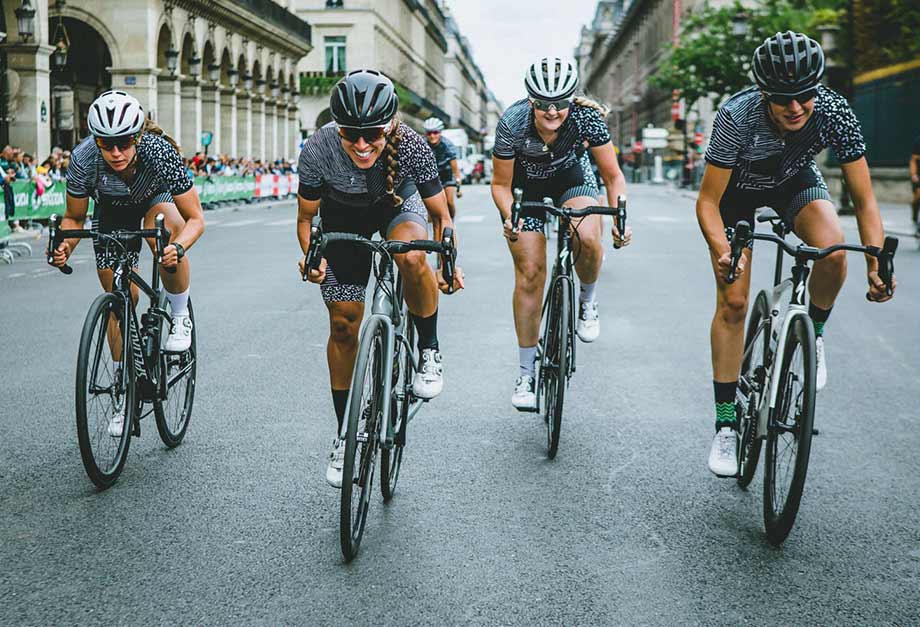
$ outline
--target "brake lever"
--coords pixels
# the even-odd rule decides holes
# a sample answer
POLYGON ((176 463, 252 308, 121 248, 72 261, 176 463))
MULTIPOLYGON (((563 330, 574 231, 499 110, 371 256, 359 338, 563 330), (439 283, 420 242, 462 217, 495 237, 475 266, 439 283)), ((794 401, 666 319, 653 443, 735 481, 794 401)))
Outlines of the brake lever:
MULTIPOLYGON (((63 240, 59 233, 61 219, 59 215, 55 214, 50 216, 49 229, 49 239, 47 253, 47 262, 53 265, 53 253, 62 242, 63 240)), ((72 274, 73 270, 67 263, 57 269, 66 276, 72 274)))
MULTIPOLYGON (((626 200, 624 196, 620 195, 617 199, 616 215, 614 216, 616 227, 622 241, 625 237, 626 221, 627 214, 626 213, 626 200)), ((614 241, 614 248, 618 249, 622 247, 622 244, 618 244, 614 241)))
POLYGON ((454 294, 454 280, 455 266, 456 250, 454 246, 454 233, 452 228, 449 227, 444 229, 442 236, 442 243, 445 248, 445 252, 441 254, 442 264, 442 276, 448 286, 448 294, 454 294))
POLYGON ((736 271, 744 247, 750 239, 752 231, 749 223, 745 221, 739 221, 736 225, 732 236, 731 245, 731 267, 725 283, 732 284, 736 279, 736 271))
POLYGON ((520 187, 513 190, 514 201, 512 205, 510 218, 511 224, 512 234, 518 234, 519 232, 518 223, 520 220, 522 209, 521 204, 523 197, 523 191, 520 187))

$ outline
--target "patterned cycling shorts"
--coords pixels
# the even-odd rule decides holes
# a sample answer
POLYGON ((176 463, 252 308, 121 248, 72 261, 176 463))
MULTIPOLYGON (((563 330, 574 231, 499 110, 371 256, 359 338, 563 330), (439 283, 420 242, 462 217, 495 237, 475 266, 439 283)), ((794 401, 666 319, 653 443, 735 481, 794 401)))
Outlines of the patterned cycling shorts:
MULTIPOLYGON (((586 196, 597 198, 599 193, 587 154, 585 154, 572 167, 558 172, 548 179, 526 179, 523 173, 516 168, 512 186, 524 189, 523 200, 529 202, 542 202, 544 198, 551 198, 555 206, 560 206, 575 197, 586 196)), ((546 211, 534 208, 524 208, 523 213, 523 221, 522 232, 534 231, 543 232, 546 220, 546 211)))
MULTIPOLYGON (((161 192, 142 203, 135 203, 126 198, 122 199, 108 197, 96 202, 92 223, 92 230, 101 233, 109 233, 115 230, 128 230, 139 229, 144 218, 151 208, 160 203, 169 203, 174 204, 174 200, 170 192, 161 192)), ((94 239, 94 249, 97 269, 111 269, 115 266, 120 250, 116 245, 101 239, 94 239)), ((137 240, 131 243, 128 248, 128 256, 133 267, 138 267, 141 241, 137 240)))

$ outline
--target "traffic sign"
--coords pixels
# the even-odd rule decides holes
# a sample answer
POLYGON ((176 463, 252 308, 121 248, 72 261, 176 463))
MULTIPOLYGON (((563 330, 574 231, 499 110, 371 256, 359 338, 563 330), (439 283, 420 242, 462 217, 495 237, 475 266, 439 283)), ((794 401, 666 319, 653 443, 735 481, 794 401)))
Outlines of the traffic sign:
POLYGON ((655 139, 664 139, 666 140, 669 134, 668 130, 663 128, 649 127, 642 129, 642 136, 644 140, 655 139))
POLYGON ((202 145, 206 147, 210 145, 212 141, 213 135, 212 131, 203 131, 201 137, 201 141, 202 145))
POLYGON ((668 145, 668 140, 665 138, 646 138, 644 141, 644 146, 648 149, 655 149, 666 148, 668 145))

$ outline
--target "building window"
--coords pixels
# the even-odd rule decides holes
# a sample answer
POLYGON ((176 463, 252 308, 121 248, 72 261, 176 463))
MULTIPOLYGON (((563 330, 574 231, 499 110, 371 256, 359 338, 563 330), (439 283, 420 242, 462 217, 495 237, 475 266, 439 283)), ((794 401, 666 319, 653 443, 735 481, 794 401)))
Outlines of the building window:
POLYGON ((324 38, 325 46, 325 68, 327 76, 331 76, 344 74, 346 67, 346 36, 328 36, 324 38))

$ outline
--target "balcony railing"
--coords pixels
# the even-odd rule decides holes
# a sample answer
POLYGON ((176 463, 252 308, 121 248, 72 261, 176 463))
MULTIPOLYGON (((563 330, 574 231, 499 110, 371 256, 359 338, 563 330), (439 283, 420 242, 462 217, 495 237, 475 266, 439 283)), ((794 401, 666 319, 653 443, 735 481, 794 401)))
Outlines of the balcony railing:
POLYGON ((230 0, 234 3, 261 17, 291 34, 302 39, 311 45, 311 28, 308 23, 302 20, 286 9, 271 0, 230 0))

